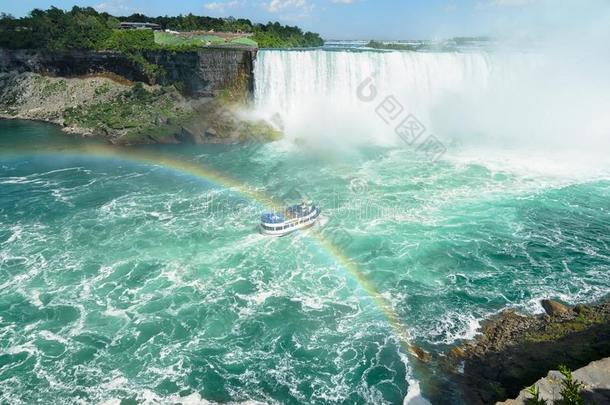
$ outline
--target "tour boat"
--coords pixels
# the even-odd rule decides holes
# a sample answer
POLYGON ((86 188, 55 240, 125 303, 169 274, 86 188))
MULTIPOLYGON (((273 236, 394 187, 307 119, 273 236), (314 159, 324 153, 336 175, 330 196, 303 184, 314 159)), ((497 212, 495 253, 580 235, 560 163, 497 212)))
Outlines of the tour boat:
POLYGON ((305 229, 314 225, 321 214, 321 210, 308 201, 301 204, 289 207, 283 213, 269 213, 262 215, 261 219, 260 230, 263 235, 272 236, 284 236, 301 229, 305 229))

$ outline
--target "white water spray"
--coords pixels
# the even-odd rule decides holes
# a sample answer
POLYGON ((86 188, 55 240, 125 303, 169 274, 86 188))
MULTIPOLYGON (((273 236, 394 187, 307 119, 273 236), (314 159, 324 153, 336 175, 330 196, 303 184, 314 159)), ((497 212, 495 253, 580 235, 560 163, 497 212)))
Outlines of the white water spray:
MULTIPOLYGON (((606 113, 610 108, 610 82, 594 64, 584 62, 582 52, 579 63, 557 58, 556 54, 540 49, 512 51, 442 52, 395 52, 318 50, 310 51, 260 51, 255 69, 256 90, 255 97, 258 110, 268 117, 278 114, 282 119, 288 139, 300 139, 323 148, 339 150, 355 145, 372 143, 387 146, 405 146, 394 131, 402 118, 411 113, 426 126, 427 134, 433 134, 448 145, 450 154, 483 160, 527 160, 525 164, 541 166, 558 159, 573 163, 568 170, 606 164, 608 159, 602 152, 610 147, 610 118, 606 113), (379 105, 387 96, 394 96, 402 112, 395 121, 377 112, 379 105), (376 100, 368 102, 359 97, 359 88, 369 78, 377 93, 376 100)), ((551 163, 550 171, 556 171, 557 167, 551 163)))

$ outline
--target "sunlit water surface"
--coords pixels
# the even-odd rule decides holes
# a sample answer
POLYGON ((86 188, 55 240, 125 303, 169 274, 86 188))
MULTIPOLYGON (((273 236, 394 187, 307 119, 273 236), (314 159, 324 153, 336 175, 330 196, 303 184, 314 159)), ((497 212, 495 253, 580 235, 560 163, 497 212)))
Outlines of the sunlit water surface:
POLYGON ((53 127, 42 124, 0 121, 0 403, 103 403, 233 401, 253 400, 272 403, 402 403, 410 382, 423 376, 410 362, 387 316, 360 281, 367 280, 389 303, 413 342, 433 353, 441 353, 461 338, 472 337, 482 318, 510 306, 537 313, 539 298, 554 297, 573 302, 601 298, 610 290, 609 180, 570 181, 492 170, 482 165, 424 161, 407 149, 361 148, 342 155, 308 153, 274 144, 263 146, 164 146, 132 148, 133 156, 152 153, 201 166, 237 181, 230 187, 141 159, 126 160, 125 153, 87 154, 82 147, 92 142, 68 138, 53 127), (287 203, 305 196, 321 204, 328 222, 318 231, 338 249, 334 253, 316 243, 307 232, 273 240, 256 233, 260 204, 242 193, 248 189, 287 203), (353 262, 361 280, 343 267, 337 253, 353 262))

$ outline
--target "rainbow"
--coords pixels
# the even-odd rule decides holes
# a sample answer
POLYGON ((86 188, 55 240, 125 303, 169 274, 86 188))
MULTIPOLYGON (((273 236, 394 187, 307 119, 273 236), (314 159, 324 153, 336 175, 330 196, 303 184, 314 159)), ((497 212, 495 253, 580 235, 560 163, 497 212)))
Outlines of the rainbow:
MULTIPOLYGON (((168 170, 198 178, 221 187, 255 202, 263 208, 273 210, 283 205, 270 197, 214 170, 205 167, 199 163, 181 160, 161 153, 139 149, 97 144, 86 144, 68 148, 46 149, 42 151, 34 151, 30 148, 19 150, 3 151, 1 154, 37 156, 69 156, 80 157, 84 156, 117 159, 128 162, 161 167, 168 170)), ((388 322, 403 348, 417 357, 421 357, 421 350, 410 343, 409 334, 388 300, 378 291, 374 285, 358 268, 354 262, 320 232, 314 229, 306 232, 309 238, 320 250, 324 252, 337 264, 341 266, 369 297, 388 322)))

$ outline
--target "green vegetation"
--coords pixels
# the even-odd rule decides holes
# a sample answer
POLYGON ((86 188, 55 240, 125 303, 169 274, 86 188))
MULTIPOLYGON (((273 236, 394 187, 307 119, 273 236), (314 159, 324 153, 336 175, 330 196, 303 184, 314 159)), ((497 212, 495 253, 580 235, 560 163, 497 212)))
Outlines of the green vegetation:
POLYGON ((322 46, 324 42, 318 34, 308 32, 304 33, 301 29, 297 27, 283 26, 277 23, 269 23, 265 25, 257 25, 254 30, 253 40, 257 42, 260 48, 288 48, 317 47, 322 46))
POLYGON ((131 53, 141 51, 158 49, 160 47, 156 44, 154 32, 150 30, 113 30, 110 36, 102 45, 103 49, 115 50, 126 53, 131 53))
MULTIPOLYGON (((561 384, 561 389, 560 393, 561 397, 561 401, 555 401, 554 404, 563 405, 584 405, 584 401, 581 393, 584 385, 581 382, 574 380, 572 373, 565 365, 560 365, 559 370, 563 377, 561 384)), ((534 385, 527 389, 528 394, 532 397, 526 400, 526 405, 549 405, 547 401, 541 398, 539 387, 534 385)))
POLYGON ((527 391, 533 397, 526 400, 526 405, 548 405, 547 402, 540 397, 540 391, 538 386, 534 385, 530 387, 529 387, 527 391))
POLYGON ((486 36, 477 36, 475 37, 454 37, 452 40, 458 45, 470 45, 472 44, 491 41, 491 38, 486 36))
POLYGON ((165 48, 177 48, 181 49, 188 48, 205 46, 242 45, 240 46, 256 47, 258 46, 257 42, 247 37, 238 37, 227 41, 220 36, 207 34, 205 35, 192 34, 194 35, 175 34, 158 31, 154 33, 155 41, 157 44, 165 48))
MULTIPOLYGON (((297 26, 284 26, 277 22, 269 22, 265 24, 256 24, 247 19, 223 18, 216 18, 204 16, 197 16, 190 14, 184 16, 151 18, 140 14, 134 14, 127 17, 118 17, 121 21, 144 22, 159 24, 162 28, 177 31, 211 31, 220 32, 253 33, 252 40, 257 43, 260 48, 315 47, 322 46, 324 42, 318 34, 310 32, 304 32, 297 26)), ((251 42, 247 41, 247 45, 251 45, 251 42)))
POLYGON ((378 49, 391 50, 412 51, 416 51, 422 48, 423 45, 398 44, 394 43, 387 44, 382 42, 371 40, 367 45, 368 48, 378 49))
POLYGON ((34 9, 27 17, 17 19, 4 13, 0 14, 0 48, 17 49, 40 49, 61 50, 74 49, 97 50, 117 50, 123 52, 127 49, 140 51, 162 47, 176 51, 191 50, 195 47, 210 45, 224 45, 231 44, 277 48, 290 47, 313 47, 323 45, 323 41, 318 34, 302 31, 299 27, 284 26, 278 23, 256 24, 247 19, 219 18, 190 15, 173 17, 149 17, 139 14, 126 17, 115 17, 107 13, 100 13, 90 7, 75 7, 66 12, 58 8, 52 7, 47 10, 34 9), (164 29, 186 32, 198 31, 188 35, 177 35, 158 31, 152 39, 140 33, 151 32, 147 30, 121 31, 117 30, 121 21, 157 23, 164 29), (206 34, 206 32, 226 32, 251 34, 251 39, 245 35, 226 42, 221 35, 206 34))
POLYGON ((189 35, 189 36, 156 31, 158 32, 154 32, 154 40, 157 45, 166 49, 183 50, 201 47, 209 45, 224 45, 225 43, 224 39, 220 37, 212 35, 189 35))
POLYGON ((155 41, 155 36, 152 30, 114 30, 103 46, 105 49, 118 51, 123 53, 128 56, 130 60, 140 66, 142 70, 153 83, 162 74, 162 70, 160 66, 149 62, 144 56, 143 52, 161 48, 155 41))
POLYGON ((41 93, 45 98, 51 95, 59 92, 63 92, 67 90, 67 83, 65 80, 53 81, 43 77, 36 77, 40 81, 41 89, 41 93))
POLYGON ((174 108, 174 101, 162 88, 153 92, 147 90, 141 83, 136 83, 132 88, 111 101, 106 100, 85 107, 69 108, 64 111, 64 120, 67 125, 90 129, 101 134, 108 134, 127 130, 125 137, 136 137, 139 133, 156 127, 158 132, 168 135, 173 134, 173 129, 162 124, 182 116, 174 108))
POLYGON ((86 8, 74 7, 69 13, 54 7, 45 11, 37 9, 33 10, 28 17, 16 19, 6 14, 0 14, 0 47, 12 49, 36 49, 43 48, 53 50, 78 49, 100 49, 112 33, 113 28, 117 27, 119 23, 117 19, 107 14, 99 14, 91 7, 86 8))
POLYGON ((110 90, 110 86, 106 83, 99 87, 98 87, 94 90, 94 94, 97 96, 101 96, 108 93, 110 90))
POLYGON ((589 311, 583 310, 575 318, 561 322, 553 322, 548 324, 543 328, 529 333, 526 337, 527 340, 531 342, 539 342, 556 341, 570 334, 584 330, 594 325, 604 323, 605 319, 599 314, 589 311))
POLYGON ((240 38, 237 38, 229 42, 232 44, 246 46, 253 47, 257 47, 259 46, 257 42, 252 39, 244 37, 240 38))
POLYGON ((560 372, 564 378, 562 382, 561 396, 562 396, 564 405, 584 405, 584 401, 581 395, 581 392, 583 387, 582 383, 574 380, 571 371, 565 366, 563 365, 558 368, 560 372))

